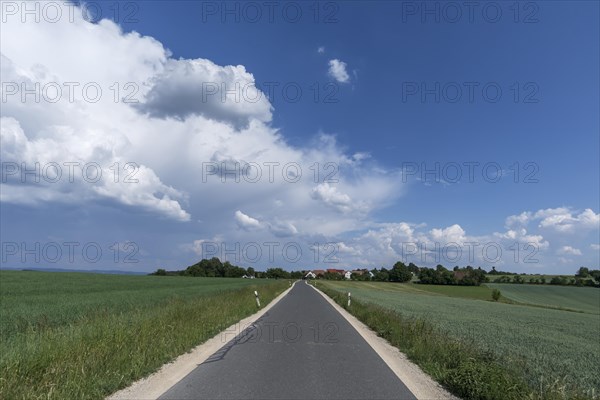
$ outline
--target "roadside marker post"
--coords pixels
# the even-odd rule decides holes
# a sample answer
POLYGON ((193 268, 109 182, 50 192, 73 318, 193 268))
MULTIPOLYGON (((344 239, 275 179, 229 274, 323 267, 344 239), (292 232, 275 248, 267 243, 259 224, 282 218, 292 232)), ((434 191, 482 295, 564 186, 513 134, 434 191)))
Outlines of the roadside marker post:
POLYGON ((260 303, 259 296, 257 291, 254 291, 255 296, 257 305, 257 307, 261 308, 260 307, 260 303))
POLYGON ((348 307, 350 307, 351 303, 351 292, 348 292, 348 307))

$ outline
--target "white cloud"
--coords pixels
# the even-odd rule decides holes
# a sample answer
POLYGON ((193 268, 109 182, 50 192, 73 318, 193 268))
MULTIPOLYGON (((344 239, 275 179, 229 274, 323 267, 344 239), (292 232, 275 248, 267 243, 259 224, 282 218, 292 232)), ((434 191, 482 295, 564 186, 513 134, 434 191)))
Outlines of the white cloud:
POLYGON ((245 214, 238 209, 235 213, 235 218, 237 225, 241 228, 245 230, 252 230, 257 229, 261 227, 261 223, 256 219, 249 216, 245 214))
POLYGON ((582 255, 582 254, 580 250, 571 246, 562 246, 562 247, 558 249, 557 254, 568 255, 575 255, 579 256, 582 255))
POLYGON ((319 48, 318 46, 317 52, 320 54, 324 54, 325 52, 325 48, 324 46, 320 46, 319 48))
POLYGON ((176 60, 170 59, 165 64, 163 70, 151 79, 151 87, 145 96, 145 101, 137 105, 138 109, 153 116, 161 118, 173 117, 183 119, 191 115, 201 115, 207 118, 231 123, 238 127, 246 127, 252 118, 266 122, 271 120, 271 106, 266 95, 256 88, 253 75, 248 73, 243 65, 221 67, 206 59, 187 60, 183 59, 176 60))
POLYGON ((510 227, 519 226, 527 226, 527 225, 531 218, 531 212, 524 212, 518 215, 513 215, 506 218, 506 226, 510 228, 510 227))
POLYGON ((599 251, 600 249, 600 244, 591 244, 590 247, 593 250, 599 251))
POLYGON ((53 201, 87 205, 96 202, 142 210, 179 221, 201 220, 204 233, 211 236, 210 227, 241 209, 251 209, 269 224, 260 233, 266 235, 327 234, 335 235, 348 230, 365 228, 365 213, 384 206, 402 192, 402 182, 392 173, 384 172, 360 154, 354 157, 345 153, 332 135, 322 134, 302 147, 289 146, 281 132, 271 126, 272 108, 267 98, 258 92, 253 92, 254 76, 242 66, 220 66, 207 59, 174 59, 158 40, 135 33, 123 33, 117 25, 107 19, 91 25, 75 11, 73 24, 64 19, 57 23, 11 20, 3 25, 0 40, 2 51, 2 82, 33 84, 76 82, 79 89, 89 81, 99 85, 103 94, 98 102, 92 103, 84 99, 80 90, 75 90, 75 98, 70 102, 66 89, 58 102, 34 102, 32 95, 23 103, 17 93, 2 105, 2 160, 35 163, 62 162, 99 163, 104 178, 93 185, 81 179, 63 184, 22 185, 14 179, 2 184, 1 201, 41 207, 53 201), (336 166, 335 177, 339 182, 333 192, 318 202, 312 197, 315 184, 323 183, 325 169, 315 181, 311 168, 315 164, 336 166), (281 175, 286 163, 301 167, 302 179, 292 183, 281 175), (138 184, 125 184, 123 165, 129 162, 136 162, 138 184), (248 183, 244 168, 252 163, 262 166, 259 182, 248 183), (219 92, 203 99, 203 82, 215 83, 219 92), (111 166, 118 162, 121 167, 121 180, 113 183, 111 166), (362 211, 360 216, 338 213, 346 207, 362 211), (237 84, 246 88, 246 96, 231 90, 237 84), (268 164, 276 164, 271 181, 268 164), (128 103, 123 100, 128 97, 139 102, 128 103), (238 164, 241 171, 230 172, 238 164), (346 206, 346 195, 353 200, 346 206), (114 93, 115 82, 120 94, 114 93), (207 175, 206 164, 211 164, 207 175))
POLYGON ((568 208, 557 208, 537 211, 534 217, 540 219, 539 227, 549 229, 565 233, 573 233, 581 229, 587 230, 592 229, 598 229, 600 225, 600 214, 597 214, 590 209, 586 209, 577 215, 573 214, 568 208))
POLYGON ((329 61, 329 67, 328 74, 332 77, 337 81, 341 83, 345 83, 349 82, 350 78, 348 73, 346 69, 348 65, 346 63, 337 59, 333 59, 329 61))
POLYGON ((569 234, 597 229, 600 228, 600 214, 596 214, 592 209, 586 209, 578 214, 567 207, 542 209, 535 212, 526 211, 518 215, 509 216, 506 220, 506 227, 526 227, 531 221, 539 221, 538 227, 555 232, 569 234))
POLYGON ((314 187, 310 196, 314 199, 322 202, 328 206, 339 211, 339 212, 346 213, 354 212, 359 213, 364 213, 368 211, 368 207, 365 202, 359 201, 354 201, 348 194, 340 192, 337 187, 325 182, 314 187))

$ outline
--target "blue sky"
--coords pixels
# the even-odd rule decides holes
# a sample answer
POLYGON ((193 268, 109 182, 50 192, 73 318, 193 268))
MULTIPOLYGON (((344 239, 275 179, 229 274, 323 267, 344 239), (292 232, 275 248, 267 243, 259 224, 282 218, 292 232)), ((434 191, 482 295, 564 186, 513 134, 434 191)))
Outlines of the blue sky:
POLYGON ((475 2, 472 11, 459 3, 429 2, 279 2, 271 17, 264 3, 220 2, 183 2, 103 3, 102 15, 115 21, 87 21, 77 7, 70 21, 66 6, 59 21, 51 23, 41 4, 39 21, 3 5, 2 56, 3 108, 2 267, 50 267, 152 271, 158 267, 181 268, 208 254, 214 245, 230 249, 231 262, 262 269, 276 264, 291 269, 322 267, 388 266, 401 259, 423 265, 478 265, 522 272, 572 272, 581 265, 598 267, 600 206, 599 113, 599 7, 597 2, 510 2, 475 2), (296 162, 303 174, 301 181, 222 182, 213 174, 202 180, 202 169, 232 161, 263 164, 296 162), (9 168, 36 163, 100 163, 105 176, 98 182, 30 182, 9 168), (105 95, 95 104, 84 99, 37 102, 21 97, 22 84, 77 82, 97 82, 105 95), (264 95, 255 103, 243 92, 239 101, 202 101, 206 83, 233 88, 236 82, 255 84, 264 95), (241 250, 252 242, 268 253, 266 242, 302 248, 303 256, 296 261, 276 250, 273 261, 264 256, 256 261, 241 250), (138 183, 110 182, 115 163, 134 162, 138 183), (77 250, 69 261, 64 242, 103 249, 103 256, 91 262, 77 250), (502 249, 502 257, 465 256, 468 243, 502 249), (127 82, 135 86, 137 105, 112 100, 114 82, 127 94, 127 82), (285 98, 283 87, 303 90, 296 102, 285 98), (462 257, 443 252, 451 245, 461 247, 462 257), (312 179, 315 161, 321 166, 319 180, 312 179), (322 182, 327 170, 340 182, 322 182), (55 244, 63 251, 61 256, 52 257, 55 244), (123 262, 128 253, 136 263, 123 262), (252 23, 257 9, 263 16, 252 23), (63 39, 61 47, 51 37, 63 39))

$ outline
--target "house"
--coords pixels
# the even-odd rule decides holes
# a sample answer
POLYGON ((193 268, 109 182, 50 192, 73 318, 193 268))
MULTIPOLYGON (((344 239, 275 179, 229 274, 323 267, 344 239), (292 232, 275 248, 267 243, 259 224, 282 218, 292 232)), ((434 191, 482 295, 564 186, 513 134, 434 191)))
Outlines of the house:
POLYGON ((342 269, 327 269, 327 272, 330 273, 336 273, 342 275, 344 275, 346 271, 342 269))
POLYGON ((321 277, 323 277, 326 271, 324 270, 311 270, 307 271, 302 271, 305 272, 303 279, 315 279, 321 277))
POLYGON ((351 271, 346 271, 344 274, 344 278, 348 280, 350 280, 353 272, 351 271))
POLYGON ((304 279, 316 279, 317 275, 313 272, 312 271, 308 271, 304 277, 304 279))

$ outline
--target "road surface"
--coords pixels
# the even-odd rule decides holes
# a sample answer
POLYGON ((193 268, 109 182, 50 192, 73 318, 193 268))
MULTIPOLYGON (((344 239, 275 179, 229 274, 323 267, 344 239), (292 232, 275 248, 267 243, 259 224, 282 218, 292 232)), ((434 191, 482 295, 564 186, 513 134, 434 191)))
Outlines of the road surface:
POLYGON ((395 399, 416 399, 413 395, 361 336, 320 294, 303 282, 298 282, 286 296, 254 324, 236 337, 161 396, 161 399, 395 399))

